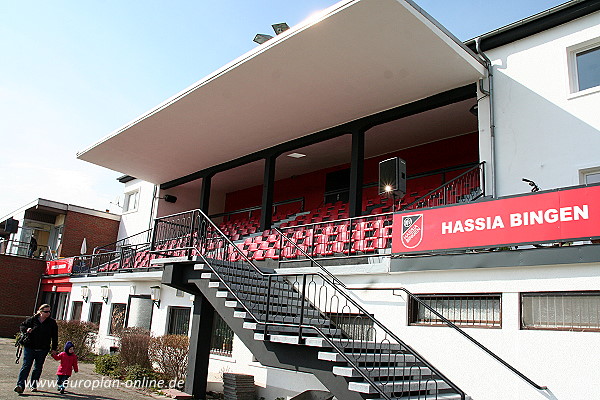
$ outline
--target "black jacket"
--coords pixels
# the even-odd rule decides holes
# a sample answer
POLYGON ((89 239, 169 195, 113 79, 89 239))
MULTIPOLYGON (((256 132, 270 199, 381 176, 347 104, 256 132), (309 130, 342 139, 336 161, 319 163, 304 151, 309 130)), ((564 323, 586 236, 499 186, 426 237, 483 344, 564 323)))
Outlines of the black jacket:
POLYGON ((53 318, 49 317, 46 318, 42 324, 37 314, 21 323, 20 330, 24 334, 28 328, 32 328, 32 331, 28 334, 30 339, 29 343, 24 346, 33 349, 53 350, 57 350, 58 342, 58 326, 56 322, 53 318))

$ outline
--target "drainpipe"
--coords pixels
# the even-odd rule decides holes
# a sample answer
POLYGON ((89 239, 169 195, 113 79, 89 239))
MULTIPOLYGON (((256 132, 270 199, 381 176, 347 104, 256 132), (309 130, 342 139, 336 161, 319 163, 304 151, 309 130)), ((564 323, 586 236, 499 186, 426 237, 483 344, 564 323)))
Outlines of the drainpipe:
POLYGON ((39 297, 41 288, 42 280, 44 278, 40 277, 36 294, 34 306, 33 312, 34 314, 37 312, 38 304, 39 297))
POLYGON ((154 185, 151 208, 150 213, 149 224, 149 228, 147 229, 152 229, 155 216, 155 211, 156 205, 158 201, 157 197, 158 191, 158 185, 154 185))
POLYGON ((496 181, 495 148, 495 125, 493 99, 493 66, 491 60, 482 52, 480 47, 481 37, 477 37, 475 41, 476 49, 477 53, 483 58, 488 74, 488 90, 483 89, 483 80, 479 80, 479 90, 485 95, 489 97, 490 133, 490 152, 491 150, 490 159, 491 181, 491 193, 493 198, 496 198, 496 181))

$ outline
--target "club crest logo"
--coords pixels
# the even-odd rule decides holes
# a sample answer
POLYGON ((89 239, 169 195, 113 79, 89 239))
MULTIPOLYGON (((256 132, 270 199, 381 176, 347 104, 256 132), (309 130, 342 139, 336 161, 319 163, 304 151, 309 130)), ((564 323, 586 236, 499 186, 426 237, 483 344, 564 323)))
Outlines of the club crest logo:
POLYGON ((411 249, 417 247, 421 243, 423 236, 423 214, 415 214, 413 215, 402 216, 402 231, 401 240, 403 245, 407 248, 411 249))

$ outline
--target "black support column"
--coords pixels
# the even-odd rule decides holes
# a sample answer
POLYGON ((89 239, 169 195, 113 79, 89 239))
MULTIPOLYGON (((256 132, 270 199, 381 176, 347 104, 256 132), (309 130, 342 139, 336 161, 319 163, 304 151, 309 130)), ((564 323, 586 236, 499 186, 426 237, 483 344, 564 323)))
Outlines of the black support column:
POLYGON ((192 327, 189 348, 188 366, 184 391, 192 395, 194 399, 205 399, 207 384, 212 331, 214 315, 214 309, 208 300, 202 294, 198 293, 194 297, 193 315, 191 323, 192 327))
POLYGON ((277 154, 265 158, 265 163, 263 185, 262 204, 261 208, 260 229, 264 231, 271 228, 273 208, 273 195, 275 179, 275 167, 277 154))
POLYGON ((349 205, 349 217, 356 217, 361 215, 362 207, 362 192, 363 180, 364 158, 364 150, 365 134, 363 130, 356 129, 352 131, 352 146, 351 155, 350 178, 349 205))
POLYGON ((200 209, 208 215, 210 198, 211 184, 212 178, 214 175, 213 173, 202 178, 202 183, 200 197, 200 209))

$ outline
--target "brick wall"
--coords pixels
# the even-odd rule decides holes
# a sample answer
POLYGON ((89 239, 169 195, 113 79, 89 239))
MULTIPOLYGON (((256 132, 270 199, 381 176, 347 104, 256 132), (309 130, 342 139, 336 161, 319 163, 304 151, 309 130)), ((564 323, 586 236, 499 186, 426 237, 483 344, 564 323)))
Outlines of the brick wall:
POLYGON ((72 211, 68 211, 65 218, 62 246, 60 257, 68 257, 80 255, 81 245, 84 237, 86 239, 88 254, 91 254, 94 247, 108 244, 116 241, 118 233, 119 221, 99 217, 76 212, 72 211))
POLYGON ((26 316, 31 316, 36 305, 35 302, 40 280, 45 270, 45 261, 41 260, 14 256, 0 255, 0 337, 13 337, 18 330, 19 324, 24 320, 26 316))

